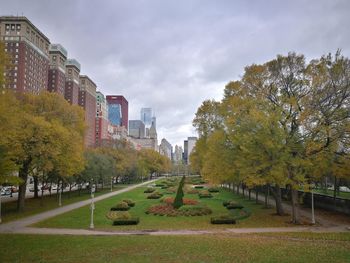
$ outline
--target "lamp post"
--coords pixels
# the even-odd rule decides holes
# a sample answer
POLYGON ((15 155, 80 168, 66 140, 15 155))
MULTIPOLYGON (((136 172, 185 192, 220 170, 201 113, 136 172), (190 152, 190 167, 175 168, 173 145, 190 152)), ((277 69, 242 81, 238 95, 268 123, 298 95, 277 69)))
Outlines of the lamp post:
POLYGON ((60 201, 62 201, 61 196, 63 186, 63 182, 61 182, 60 188, 58 185, 59 189, 59 206, 62 206, 62 202, 60 201))
POLYGON ((111 188, 110 190, 112 193, 113 189, 113 177, 111 175, 111 188))
POLYGON ((2 223, 1 212, 1 207, 2 203, 1 202, 2 202, 1 198, 3 197, 1 197, 2 191, 2 186, 0 186, 0 219, 0 223, 2 223))
POLYGON ((90 206, 91 214, 90 229, 94 229, 94 223, 93 219, 95 206, 94 202, 94 198, 95 186, 91 184, 91 204, 90 206))
POLYGON ((314 207, 314 201, 313 186, 311 189, 311 203, 312 217, 312 222, 310 223, 315 224, 315 220, 314 207))

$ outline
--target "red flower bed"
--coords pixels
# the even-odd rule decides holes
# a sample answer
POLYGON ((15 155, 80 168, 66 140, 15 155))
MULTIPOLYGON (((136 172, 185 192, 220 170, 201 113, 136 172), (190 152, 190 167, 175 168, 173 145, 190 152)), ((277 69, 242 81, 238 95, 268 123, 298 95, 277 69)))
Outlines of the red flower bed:
MULTIPOLYGON (((186 205, 197 205, 198 203, 198 201, 196 200, 185 198, 183 198, 183 204, 186 205)), ((163 199, 162 202, 167 203, 165 204, 172 205, 174 202, 175 198, 173 197, 167 197, 163 199)))
POLYGON ((178 211, 174 208, 173 209, 172 205, 166 204, 157 204, 159 205, 154 205, 149 208, 146 213, 154 214, 157 215, 176 216, 178 215, 178 211))

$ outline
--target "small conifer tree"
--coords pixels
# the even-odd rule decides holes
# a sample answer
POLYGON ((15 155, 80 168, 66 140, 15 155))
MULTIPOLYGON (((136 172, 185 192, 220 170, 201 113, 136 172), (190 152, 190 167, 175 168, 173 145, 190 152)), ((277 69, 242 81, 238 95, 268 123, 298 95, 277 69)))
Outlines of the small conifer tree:
POLYGON ((174 208, 176 209, 180 208, 183 204, 183 197, 184 195, 183 188, 185 181, 185 176, 183 176, 179 184, 179 186, 177 190, 177 192, 173 205, 174 208))

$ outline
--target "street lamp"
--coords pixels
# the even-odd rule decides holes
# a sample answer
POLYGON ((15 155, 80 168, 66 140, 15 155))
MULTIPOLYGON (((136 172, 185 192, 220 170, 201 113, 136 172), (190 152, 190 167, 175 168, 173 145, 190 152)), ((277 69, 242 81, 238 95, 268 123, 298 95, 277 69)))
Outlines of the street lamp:
POLYGON ((91 184, 91 204, 90 206, 91 214, 90 229, 94 229, 94 224, 93 219, 95 206, 94 202, 94 198, 95 186, 91 184))

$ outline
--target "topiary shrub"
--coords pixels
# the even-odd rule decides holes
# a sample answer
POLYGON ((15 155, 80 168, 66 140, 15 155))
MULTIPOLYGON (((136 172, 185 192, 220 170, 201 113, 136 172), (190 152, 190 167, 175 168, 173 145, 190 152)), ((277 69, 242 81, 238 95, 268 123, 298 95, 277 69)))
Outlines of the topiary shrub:
POLYGON ((107 218, 113 221, 119 219, 130 219, 131 217, 130 213, 127 211, 109 211, 106 215, 107 218))
POLYGON ((207 191, 203 191, 199 192, 198 196, 200 197, 198 198, 212 198, 212 194, 207 191))
POLYGON ((223 202, 223 206, 224 206, 228 209, 240 209, 244 207, 244 206, 237 202, 232 200, 228 200, 230 201, 225 201, 223 202))
POLYGON ((137 225, 139 223, 139 219, 138 217, 136 218, 122 219, 118 219, 113 221, 113 225, 137 225))
POLYGON ((132 200, 130 199, 123 199, 122 201, 128 204, 129 207, 134 207, 136 203, 132 200))
POLYGON ((209 208, 204 206, 188 205, 181 206, 179 209, 175 209, 172 205, 166 204, 155 204, 148 208, 146 212, 144 213, 148 214, 152 214, 162 216, 167 216, 171 217, 180 216, 200 216, 205 215, 213 213, 212 212, 209 208))
POLYGON ((211 193, 215 193, 220 192, 220 189, 217 187, 212 187, 208 188, 208 191, 211 193))
POLYGON ((126 211, 130 209, 129 205, 125 202, 120 202, 118 203, 109 210, 113 211, 126 211))
POLYGON ((151 193, 151 194, 147 196, 147 199, 158 199, 162 197, 164 195, 158 192, 153 192, 155 193, 151 193))
POLYGON ((182 200, 184 195, 183 188, 185 181, 185 176, 183 176, 179 184, 179 185, 174 202, 173 203, 173 207, 176 209, 180 208, 183 204, 183 200, 182 200))
POLYGON ((222 215, 224 216, 212 217, 210 222, 212 223, 210 224, 235 224, 236 222, 236 221, 232 216, 228 215, 222 215))
POLYGON ((195 185, 194 188, 197 189, 203 189, 205 187, 202 185, 195 185))
POLYGON ((156 190, 153 188, 148 188, 143 192, 146 193, 152 193, 156 190))

